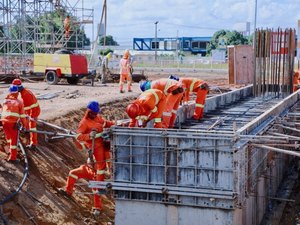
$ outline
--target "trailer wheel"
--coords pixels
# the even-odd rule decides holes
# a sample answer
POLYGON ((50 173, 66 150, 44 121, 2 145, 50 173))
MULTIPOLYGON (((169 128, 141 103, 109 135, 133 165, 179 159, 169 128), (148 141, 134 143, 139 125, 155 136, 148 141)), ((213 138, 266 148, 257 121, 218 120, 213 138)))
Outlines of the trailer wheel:
POLYGON ((51 85, 54 85, 58 83, 59 79, 57 76, 55 71, 48 71, 45 76, 46 78, 46 82, 51 85))
POLYGON ((72 85, 76 85, 78 83, 79 79, 78 78, 68 77, 67 80, 68 83, 72 85))

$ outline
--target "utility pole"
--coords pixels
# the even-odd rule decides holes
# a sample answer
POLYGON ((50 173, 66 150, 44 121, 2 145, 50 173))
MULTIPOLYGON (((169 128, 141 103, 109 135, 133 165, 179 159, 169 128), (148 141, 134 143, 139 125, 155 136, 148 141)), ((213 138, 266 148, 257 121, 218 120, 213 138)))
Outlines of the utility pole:
POLYGON ((95 57, 98 54, 97 49, 98 43, 98 39, 100 35, 101 31, 101 26, 104 18, 104 41, 103 46, 107 45, 106 44, 106 34, 107 16, 107 4, 106 0, 104 0, 103 3, 102 12, 100 22, 98 26, 97 27, 97 32, 96 37, 94 41, 92 46, 92 50, 91 57, 89 63, 89 68, 92 68, 96 66, 95 57), (92 65, 93 64, 95 65, 92 65))
POLYGON ((159 22, 160 21, 156 21, 155 24, 155 62, 157 62, 157 46, 158 48, 157 39, 157 25, 159 22))

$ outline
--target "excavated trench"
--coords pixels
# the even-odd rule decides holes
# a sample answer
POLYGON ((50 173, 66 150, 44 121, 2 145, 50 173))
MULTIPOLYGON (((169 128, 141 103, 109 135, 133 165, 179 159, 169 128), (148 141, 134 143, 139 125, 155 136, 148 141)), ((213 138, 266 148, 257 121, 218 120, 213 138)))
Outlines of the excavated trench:
MULTIPOLYGON (((99 224, 103 225, 114 224, 115 208, 113 197, 106 194, 104 198, 104 208, 103 212, 99 218, 95 218, 91 215, 90 211, 93 205, 93 196, 85 181, 81 181, 77 183, 75 193, 71 199, 67 198, 59 193, 57 189, 64 186, 69 171, 85 163, 87 157, 85 153, 77 150, 71 138, 63 139, 50 142, 46 140, 42 134, 39 134, 39 146, 37 151, 27 151, 29 162, 29 177, 20 193, 13 200, 6 203, 1 207, 1 212, 6 221, 2 224, 36 224, 40 225, 73 224, 99 224)), ((224 130, 233 129, 227 124, 233 124, 233 120, 238 127, 247 122, 261 112, 265 106, 260 109, 261 101, 256 99, 245 104, 245 100, 233 107, 207 114, 203 123, 198 124, 194 124, 194 121, 188 121, 182 128, 185 126, 203 129, 209 129, 215 122, 221 118, 221 123, 217 125, 218 129, 224 130), (243 118, 238 114, 242 111, 240 107, 249 108, 243 118)), ((7 155, 0 151, 1 160, 0 169, 0 199, 4 198, 16 189, 22 179, 24 170, 24 165, 23 160, 17 164, 8 163, 3 159, 7 155)), ((111 120, 128 118, 125 112, 126 106, 134 99, 129 98, 100 106, 103 117, 111 120)), ((71 131, 76 131, 79 122, 84 114, 85 108, 77 111, 72 111, 63 117, 54 119, 48 122, 62 127, 71 131)), ((3 132, 1 132, 0 143, 1 148, 3 152, 7 148, 4 139, 3 132)), ((54 131, 54 129, 49 127, 44 124, 38 124, 38 130, 54 131)), ((21 141, 26 145, 26 134, 21 134, 21 141)), ((297 217, 297 210, 293 210, 293 214, 297 217)), ((268 102, 272 102, 271 98, 268 102)))
MULTIPOLYGON (((90 211, 93 205, 93 196, 85 181, 81 181, 77 183, 75 192, 71 200, 58 193, 57 188, 64 187, 69 171, 85 163, 87 157, 84 152, 77 150, 71 138, 57 140, 50 142, 45 139, 43 134, 39 134, 39 146, 37 151, 27 151, 29 162, 29 176, 23 188, 15 198, 4 204, 2 208, 3 219, 3 224, 34 224, 43 225, 72 224, 101 224, 105 225, 114 223, 114 203, 111 196, 104 197, 104 210, 99 218, 92 217, 90 211)), ((2 158, 0 168, 0 199, 3 199, 17 188, 23 176, 24 164, 23 160, 17 164, 8 163, 3 159, 7 156, 3 152, 7 148, 4 139, 1 135, 0 144, 2 150, 1 155, 2 158)), ((128 104, 133 99, 123 99, 123 100, 104 105, 101 108, 103 117, 112 120, 126 118, 125 109, 128 104)), ((79 122, 84 114, 85 108, 78 111, 73 111, 63 117, 48 122, 62 127, 72 131, 76 130, 79 122)), ((38 124, 38 130, 54 131, 54 129, 42 124, 38 124)), ((21 134, 22 143, 27 144, 26 134, 21 134)))

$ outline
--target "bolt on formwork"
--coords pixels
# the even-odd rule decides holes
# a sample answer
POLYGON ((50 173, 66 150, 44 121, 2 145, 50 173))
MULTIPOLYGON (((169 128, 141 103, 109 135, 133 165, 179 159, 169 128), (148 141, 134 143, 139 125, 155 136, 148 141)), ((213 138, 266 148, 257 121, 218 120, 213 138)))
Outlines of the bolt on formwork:
POLYGON ((294 155, 298 145, 297 128, 288 123, 298 112, 299 93, 295 93, 285 98, 280 98, 276 95, 254 96, 251 85, 241 89, 206 99, 205 115, 200 123, 189 119, 193 113, 195 105, 192 103, 182 106, 178 111, 177 129, 163 129, 114 127, 112 145, 114 173, 112 182, 90 182, 90 187, 106 189, 113 189, 116 202, 116 224, 133 224, 138 223, 144 225, 157 224, 161 225, 172 224, 188 225, 193 224, 206 224, 213 225, 234 224, 257 225, 261 223, 271 201, 276 198, 281 199, 276 194, 282 180, 292 159, 289 155, 294 155), (280 121, 286 121, 283 125, 280 121))
POLYGON ((84 38, 85 36, 84 31, 85 25, 91 25, 93 31, 93 25, 94 15, 93 9, 88 9, 84 7, 84 1, 80 0, 73 4, 66 0, 54 0, 50 1, 42 0, 0 0, 0 53, 1 75, 17 75, 32 70, 33 64, 32 53, 52 53, 59 49, 65 48, 71 50, 79 50, 84 48, 84 38), (64 33, 63 22, 67 15, 71 15, 71 31, 69 37, 65 37, 64 33))

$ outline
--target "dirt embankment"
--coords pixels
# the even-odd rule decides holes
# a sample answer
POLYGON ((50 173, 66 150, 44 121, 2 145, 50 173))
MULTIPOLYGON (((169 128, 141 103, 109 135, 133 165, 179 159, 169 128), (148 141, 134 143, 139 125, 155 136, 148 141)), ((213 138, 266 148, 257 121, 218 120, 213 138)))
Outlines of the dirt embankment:
MULTIPOLYGON (((104 211, 98 219, 91 216, 90 211, 93 204, 93 197, 86 181, 79 182, 76 186, 76 191, 71 200, 58 193, 57 188, 64 186, 67 177, 70 170, 75 168, 84 163, 87 157, 85 152, 77 150, 72 140, 68 139, 52 142, 47 142, 42 134, 39 137, 39 146, 37 151, 28 151, 29 165, 29 177, 20 193, 13 200, 3 205, 3 214, 10 225, 15 224, 62 225, 101 224, 106 225, 114 223, 114 203, 111 195, 104 197, 104 211)), ((79 85, 75 86, 63 84, 51 86, 39 81, 39 83, 24 83, 24 86, 29 88, 39 96, 47 96, 39 100, 42 111, 40 118, 70 130, 75 131, 84 113, 86 104, 91 100, 95 100, 100 101, 103 117, 111 120, 127 118, 124 111, 130 101, 140 94, 139 88, 137 83, 133 84, 133 93, 120 94, 118 88, 118 84, 108 84, 104 86, 99 84, 93 87, 86 85, 79 85), (50 98, 52 93, 56 97, 50 98)), ((23 173, 23 160, 18 164, 14 165, 5 161, 6 154, 1 153, 0 176, 0 198, 2 199, 14 190, 22 179, 23 173)), ((213 87, 218 85, 224 88, 228 88, 226 74, 221 75, 217 74, 204 77, 198 77, 208 81, 213 87)), ((8 85, 2 85, 0 91, 0 99, 5 97, 8 85)), ((0 143, 0 147, 4 152, 5 146, 3 132, 1 132, 0 143)), ((147 78, 154 79, 161 77, 167 77, 169 74, 157 74, 147 78)), ((39 124, 38 130, 49 130, 49 128, 39 124)), ((26 139, 23 134, 22 140, 26 145, 26 139)))

